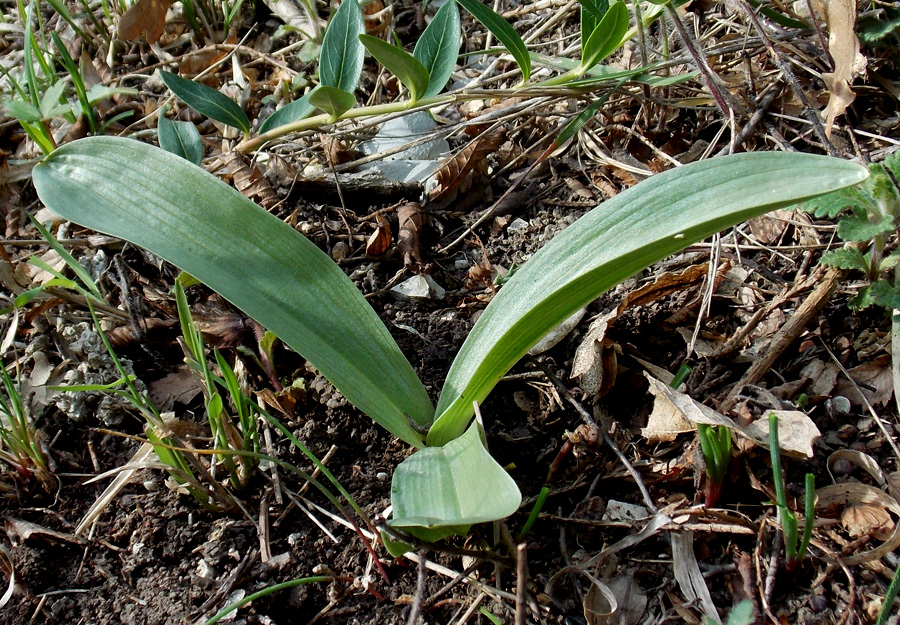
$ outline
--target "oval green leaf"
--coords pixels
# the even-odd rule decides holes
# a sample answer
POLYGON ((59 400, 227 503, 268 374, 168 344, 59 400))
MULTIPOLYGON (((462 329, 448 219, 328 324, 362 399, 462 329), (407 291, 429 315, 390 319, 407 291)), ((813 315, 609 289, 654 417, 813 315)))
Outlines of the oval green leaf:
POLYGON ((327 28, 323 41, 320 56, 319 71, 320 85, 337 88, 352 93, 356 89, 364 62, 364 48, 358 38, 360 34, 365 32, 362 12, 357 1, 347 1, 340 4, 327 28))
POLYGON ((249 133, 250 123, 247 116, 237 103, 220 92, 210 87, 181 77, 166 71, 160 71, 160 76, 168 88, 178 97, 191 107, 202 114, 216 121, 239 129, 245 133, 249 133))
POLYGON ((197 166, 201 163, 203 155, 203 147, 201 137, 193 123, 185 121, 171 121, 162 114, 158 121, 158 139, 161 148, 183 158, 197 166))
POLYGON ((310 94, 309 100, 309 104, 321 110, 330 116, 330 122, 336 121, 342 114, 355 106, 356 100, 353 94, 338 88, 321 85, 310 94))
POLYGON ((351 402, 392 433, 412 445, 422 446, 421 437, 409 423, 428 424, 434 412, 424 387, 371 306, 331 258, 295 230, 207 172, 163 150, 133 140, 114 137, 91 137, 63 145, 33 169, 33 181, 42 201, 61 216, 94 230, 128 240, 179 266, 215 290, 275 334, 315 366, 351 402))
POLYGON ((796 153, 753 153, 716 158, 687 165, 654 176, 608 200, 563 231, 520 268, 494 298, 478 320, 451 366, 437 408, 438 418, 428 435, 428 445, 441 445, 461 435, 473 413, 472 401, 481 402, 505 373, 552 328, 610 288, 653 263, 731 225, 780 207, 798 204, 806 199, 859 183, 869 175, 865 167, 840 159, 796 153))
POLYGON ((277 110, 265 120, 259 129, 259 135, 275 128, 306 118, 317 109, 308 102, 312 92, 309 92, 299 99, 284 106, 277 110))
POLYGON ((360 40, 373 57, 381 63, 384 67, 398 78, 402 84, 406 86, 410 93, 411 102, 417 102, 427 90, 430 78, 427 70, 417 59, 402 49, 370 35, 363 34, 359 36, 360 40))
POLYGON ((483 4, 478 0, 456 0, 481 23, 503 44, 513 57, 519 66, 523 76, 522 83, 527 82, 530 77, 531 67, 531 59, 525 43, 511 25, 489 7, 483 4))
POLYGON ((449 0, 438 11, 417 42, 412 55, 424 66, 429 75, 429 84, 422 97, 429 98, 439 94, 447 84, 456 65, 461 39, 461 28, 459 12, 454 0, 449 0))
POLYGON ((464 434, 441 447, 428 447, 417 452, 400 464, 394 473, 391 492, 393 517, 389 524, 424 540, 433 541, 456 533, 466 533, 470 525, 506 518, 515 512, 521 503, 521 494, 513 479, 490 455, 483 445, 478 423, 473 423, 464 434))
POLYGON ((583 53, 580 67, 582 71, 586 71, 614 52, 622 44, 622 40, 628 29, 629 14, 624 2, 614 2, 609 8, 586 42, 583 42, 583 53))

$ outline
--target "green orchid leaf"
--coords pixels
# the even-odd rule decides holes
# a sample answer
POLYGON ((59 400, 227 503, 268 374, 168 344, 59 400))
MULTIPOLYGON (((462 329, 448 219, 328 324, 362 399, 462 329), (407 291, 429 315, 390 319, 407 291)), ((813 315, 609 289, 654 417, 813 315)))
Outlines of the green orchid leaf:
POLYGON ((227 184, 181 158, 153 146, 118 137, 91 137, 64 145, 33 168, 33 182, 42 201, 61 216, 89 228, 133 242, 176 264, 215 290, 275 334, 315 366, 351 402, 392 433, 412 445, 422 446, 421 436, 409 423, 428 424, 434 412, 426 391, 387 330, 364 297, 330 257, 284 222, 269 214, 227 184))
POLYGON ((414 57, 400 48, 370 35, 363 34, 358 37, 372 56, 377 60, 401 82, 409 90, 412 103, 421 99, 428 88, 430 79, 427 69, 414 57))
POLYGON ((160 76, 168 88, 178 97, 191 107, 200 113, 216 121, 239 129, 246 134, 250 129, 250 123, 248 117, 236 102, 215 89, 194 81, 188 80, 177 75, 166 71, 160 71, 160 76))
POLYGON ((319 85, 310 95, 309 104, 319 109, 328 114, 332 123, 338 119, 343 113, 354 107, 356 103, 356 99, 353 94, 338 88, 319 85))
POLYGON ((354 92, 358 84, 364 61, 364 48, 358 38, 365 31, 362 12, 357 1, 347 1, 340 4, 329 24, 323 39, 320 56, 319 71, 320 85, 336 88, 350 93, 354 92))
POLYGON ((299 99, 284 106, 277 110, 265 120, 259 129, 259 133, 261 134, 273 129, 306 118, 317 109, 308 102, 313 92, 309 92, 299 99))
POLYGON ((412 55, 424 66, 429 75, 429 84, 422 97, 429 98, 439 94, 447 84, 456 65, 461 41, 461 26, 459 13, 454 0, 449 0, 440 8, 422 34, 417 42, 412 55))
POLYGON ((393 514, 389 524, 423 540, 432 542, 453 534, 464 534, 472 524, 502 519, 514 513, 521 503, 521 495, 514 481, 485 449, 478 422, 472 424, 464 434, 440 447, 428 447, 417 452, 400 464, 394 473, 391 492, 393 514))
POLYGON ((596 26, 587 41, 583 43, 583 51, 581 65, 582 71, 590 69, 621 46, 625 34, 628 30, 629 14, 624 2, 617 1, 611 5, 601 21, 596 26))
POLYGON ((521 70, 523 84, 529 80, 531 73, 531 59, 525 43, 510 24, 488 6, 484 5, 478 0, 456 0, 495 36, 511 54, 521 70))
POLYGON ((525 263, 493 299, 472 330, 450 368, 437 408, 438 418, 428 434, 428 445, 442 445, 462 434, 473 413, 472 402, 481 402, 504 374, 552 328, 610 288, 654 262, 731 225, 776 208, 792 205, 814 196, 859 183, 869 175, 864 167, 838 159, 795 153, 753 153, 716 158, 679 167, 647 179, 607 201, 571 225, 525 263))
POLYGON ((193 123, 185 121, 173 121, 161 114, 158 121, 158 139, 161 148, 179 156, 196 165, 201 163, 203 156, 203 150, 202 139, 197 129, 193 123))

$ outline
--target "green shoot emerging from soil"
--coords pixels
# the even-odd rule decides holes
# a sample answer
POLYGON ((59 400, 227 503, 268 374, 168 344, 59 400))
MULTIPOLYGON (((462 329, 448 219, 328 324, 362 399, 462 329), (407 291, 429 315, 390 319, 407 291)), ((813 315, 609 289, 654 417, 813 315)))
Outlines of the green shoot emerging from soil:
POLYGON ((783 534, 786 563, 786 567, 789 572, 795 571, 805 557, 811 538, 815 515, 815 480, 813 474, 807 473, 805 480, 805 510, 805 519, 803 533, 798 546, 798 523, 795 513, 788 507, 781 460, 781 456, 778 433, 778 417, 772 412, 769 419, 770 450, 778 514, 783 534))

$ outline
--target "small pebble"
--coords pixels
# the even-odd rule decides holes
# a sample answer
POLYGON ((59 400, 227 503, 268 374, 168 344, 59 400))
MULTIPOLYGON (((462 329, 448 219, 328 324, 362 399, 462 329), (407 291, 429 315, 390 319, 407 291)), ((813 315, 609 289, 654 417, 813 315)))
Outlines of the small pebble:
POLYGON ((389 477, 388 473, 384 472, 378 472, 377 474, 376 472, 376 477, 379 481, 383 482, 387 481, 389 477))
POLYGON ((837 432, 837 436, 842 440, 846 441, 857 438, 858 433, 858 429, 854 425, 850 424, 844 424, 838 428, 837 432))
POLYGON ((853 469, 853 463, 845 458, 839 458, 835 460, 831 466, 831 470, 833 474, 838 475, 847 475, 851 473, 853 469))
POLYGON ((813 611, 817 613, 823 612, 827 609, 828 605, 828 601, 824 596, 820 595, 813 595, 810 599, 810 606, 813 611))

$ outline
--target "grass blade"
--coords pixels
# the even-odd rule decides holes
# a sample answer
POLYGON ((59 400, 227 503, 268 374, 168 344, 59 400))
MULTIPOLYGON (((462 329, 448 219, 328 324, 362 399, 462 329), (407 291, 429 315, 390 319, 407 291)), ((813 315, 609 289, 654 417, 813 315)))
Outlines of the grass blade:
POLYGON ((508 50, 518 64, 523 76, 522 83, 528 82, 531 72, 531 59, 524 42, 511 25, 489 7, 483 4, 478 0, 456 0, 492 33, 508 50))
POLYGON ((422 97, 427 98, 432 97, 441 92, 449 80, 456 63, 460 46, 461 32, 460 16, 454 0, 450 0, 440 8, 417 42, 412 55, 424 66, 429 75, 429 84, 422 97))
POLYGON ((250 129, 250 123, 247 116, 237 103, 220 92, 210 87, 181 77, 166 71, 160 71, 160 75, 164 83, 173 93, 187 104, 202 114, 216 121, 240 129, 246 134, 250 129))
POLYGON ((422 439, 409 423, 428 424, 434 412, 427 393, 382 322, 349 279, 326 254, 285 223, 266 212, 220 180, 180 158, 152 146, 124 138, 93 137, 66 144, 34 168, 33 181, 43 202, 63 217, 100 232, 123 238, 150 250, 177 265, 218 292, 278 336, 307 359, 344 394, 347 399, 395 435, 413 445, 422 446, 422 439))
POLYGON ((649 178, 606 202, 562 232, 519 269, 488 306, 472 330, 449 370, 437 409, 438 418, 428 435, 428 445, 440 445, 461 435, 473 413, 472 401, 481 402, 504 374, 547 332, 597 296, 648 265, 728 226, 779 207, 795 204, 813 196, 859 183, 869 175, 864 167, 837 159, 804 154, 756 153, 717 158, 688 165, 649 178))

